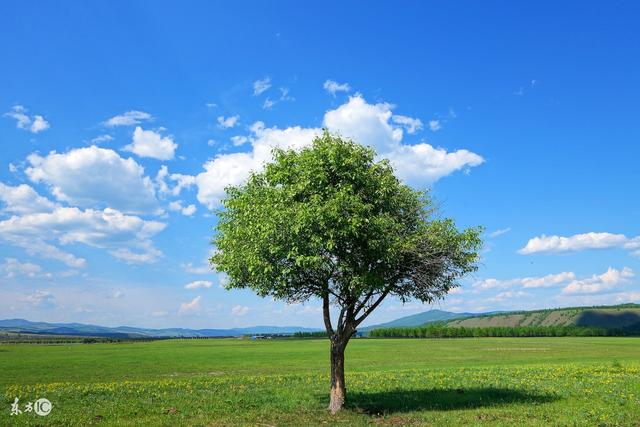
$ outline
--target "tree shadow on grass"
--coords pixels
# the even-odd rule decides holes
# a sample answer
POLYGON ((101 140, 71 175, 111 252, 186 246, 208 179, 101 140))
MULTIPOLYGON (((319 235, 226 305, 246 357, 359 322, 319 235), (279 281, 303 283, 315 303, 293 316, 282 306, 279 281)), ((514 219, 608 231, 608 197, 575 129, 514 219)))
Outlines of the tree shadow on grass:
POLYGON ((371 415, 386 414, 398 412, 408 412, 422 410, 447 410, 468 409, 506 405, 516 403, 522 403, 537 404, 550 402, 559 399, 555 396, 548 394, 539 394, 503 388, 490 388, 450 389, 395 390, 375 393, 353 392, 348 392, 346 407, 357 412, 363 412, 371 415))

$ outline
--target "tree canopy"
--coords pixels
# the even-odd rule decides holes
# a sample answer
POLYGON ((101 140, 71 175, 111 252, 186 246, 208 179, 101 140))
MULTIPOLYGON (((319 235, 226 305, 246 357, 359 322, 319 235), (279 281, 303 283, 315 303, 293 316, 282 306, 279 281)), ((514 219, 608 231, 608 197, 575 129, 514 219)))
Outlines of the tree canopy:
POLYGON ((212 243, 218 249, 210 260, 215 269, 228 275, 227 288, 250 288, 261 296, 269 296, 289 302, 301 302, 313 299, 322 300, 324 324, 335 348, 341 353, 358 326, 387 296, 394 295, 404 302, 414 299, 427 303, 444 297, 463 275, 475 270, 481 243, 481 228, 457 229, 453 220, 438 216, 428 192, 415 190, 398 180, 388 160, 377 160, 374 150, 325 131, 309 146, 298 151, 277 149, 273 153, 273 161, 267 164, 262 172, 253 173, 243 185, 228 188, 212 243), (332 305, 339 313, 331 314, 332 305))

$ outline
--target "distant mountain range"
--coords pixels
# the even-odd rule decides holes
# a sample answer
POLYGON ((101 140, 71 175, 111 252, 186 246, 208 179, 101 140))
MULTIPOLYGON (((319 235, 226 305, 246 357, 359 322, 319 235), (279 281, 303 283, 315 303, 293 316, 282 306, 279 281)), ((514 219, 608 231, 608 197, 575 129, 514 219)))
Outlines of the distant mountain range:
MULTIPOLYGON (((435 309, 404 317, 385 323, 359 328, 363 332, 378 328, 403 327, 413 327, 435 322, 443 322, 450 326, 482 327, 487 326, 524 326, 528 325, 551 326, 595 326, 609 328, 640 328, 640 304, 625 304, 616 306, 560 308, 543 310, 477 313, 458 313, 439 310, 435 309)), ((221 329, 197 329, 175 328, 155 329, 124 326, 116 327, 108 327, 76 323, 57 323, 33 322, 22 319, 0 320, 0 333, 15 333, 96 337, 125 338, 206 337, 226 337, 250 335, 279 334, 289 335, 298 332, 314 332, 322 329, 291 326, 256 326, 243 328, 221 329)))
POLYGON ((309 332, 316 331, 319 329, 293 326, 289 327, 269 326, 258 326, 243 328, 221 329, 193 329, 177 328, 155 329, 124 326, 116 327, 108 327, 76 323, 57 323, 33 322, 22 319, 0 320, 0 332, 24 333, 54 335, 86 336, 97 337, 126 338, 152 338, 175 337, 218 337, 269 334, 292 334, 296 332, 309 332))
MULTIPOLYGON (((25 333, 36 334, 82 336, 120 338, 153 338, 176 337, 220 337, 271 334, 292 334, 296 332, 312 332, 322 330, 318 328, 267 326, 258 326, 242 328, 224 329, 198 329, 170 328, 162 329, 140 328, 126 326, 110 327, 76 323, 59 323, 33 322, 22 319, 0 320, 0 332, 25 333)), ((472 313, 456 313, 439 310, 430 310, 422 313, 400 318, 393 321, 360 329, 364 331, 382 327, 393 327, 418 326, 426 323, 451 320, 477 315, 472 313)))

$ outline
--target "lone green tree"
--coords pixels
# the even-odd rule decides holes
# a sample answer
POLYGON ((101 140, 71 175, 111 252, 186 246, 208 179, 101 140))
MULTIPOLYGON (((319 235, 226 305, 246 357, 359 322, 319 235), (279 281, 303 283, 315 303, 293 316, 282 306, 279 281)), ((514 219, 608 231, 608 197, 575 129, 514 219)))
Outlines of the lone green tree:
POLYGON ((404 303, 412 299, 428 303, 444 297, 463 275, 475 270, 481 244, 479 227, 459 231, 452 220, 437 217, 428 193, 413 190, 399 180, 386 160, 376 161, 374 150, 325 132, 313 140, 312 145, 299 151, 275 149, 273 161, 265 165, 263 172, 253 173, 243 185, 227 188, 212 244, 218 249, 210 260, 214 269, 228 275, 227 288, 250 288, 259 295, 292 302, 321 301, 325 327, 330 339, 331 385, 329 409, 333 414, 342 408, 346 398, 344 355, 346 346, 360 324, 389 296, 394 296, 404 303))

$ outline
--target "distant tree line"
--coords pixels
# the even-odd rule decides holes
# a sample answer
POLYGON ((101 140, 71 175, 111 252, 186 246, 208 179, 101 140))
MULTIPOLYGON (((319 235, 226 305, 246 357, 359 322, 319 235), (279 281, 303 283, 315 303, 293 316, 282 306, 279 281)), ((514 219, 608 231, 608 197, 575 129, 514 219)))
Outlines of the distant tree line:
POLYGON ((631 330, 611 329, 597 327, 561 326, 513 326, 479 327, 448 327, 443 325, 431 324, 418 327, 388 328, 382 328, 370 330, 368 336, 374 338, 454 338, 477 337, 554 337, 577 336, 616 336, 635 335, 631 330))
POLYGON ((328 335, 326 331, 303 332, 302 332, 295 332, 293 335, 294 338, 328 338, 328 335))

